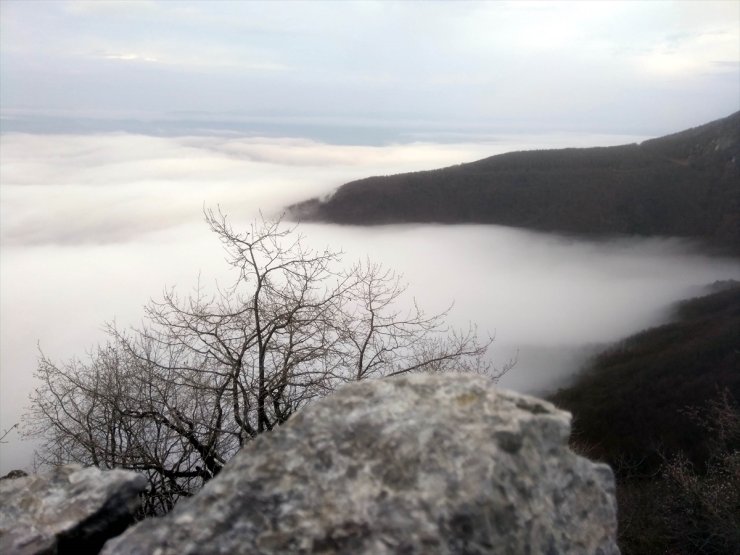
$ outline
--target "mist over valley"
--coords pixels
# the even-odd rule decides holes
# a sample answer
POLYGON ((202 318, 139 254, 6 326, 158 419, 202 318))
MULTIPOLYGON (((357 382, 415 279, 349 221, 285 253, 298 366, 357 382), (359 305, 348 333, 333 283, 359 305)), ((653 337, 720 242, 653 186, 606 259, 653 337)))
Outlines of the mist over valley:
MULTIPOLYGON (((85 352, 104 339, 103 324, 114 319, 119 326, 137 325, 143 316, 142 305, 171 285, 186 293, 198 280, 209 288, 227 271, 220 245, 203 222, 203 208, 221 206, 237 226, 246 226, 261 213, 277 217, 286 206, 311 196, 329 195, 337 186, 362 176, 412 171, 469 161, 494 153, 525 147, 588 145, 605 137, 581 136, 508 136, 495 143, 409 143, 381 147, 330 145, 307 139, 202 136, 158 137, 120 133, 84 135, 34 135, 2 134, 2 250, 1 279, 2 423, 16 423, 25 408, 40 347, 51 359, 85 358, 85 352)), ((388 225, 371 227, 307 223, 298 225, 310 245, 344 251, 346 264, 368 257, 402 273, 409 284, 408 295, 429 311, 442 311, 454 302, 449 323, 461 327, 476 323, 482 336, 496 335, 489 357, 499 367, 516 358, 517 364, 500 383, 523 392, 544 393, 562 385, 580 368, 588 356, 609 343, 666 320, 672 302, 701 293, 704 286, 718 280, 740 278, 740 264, 737 260, 705 256, 697 245, 672 238, 627 238, 593 241, 490 225, 388 225)), ((32 445, 23 443, 12 451, 3 449, 2 469, 28 465, 32 445)), ((607 141, 618 145, 626 138, 614 135, 607 141)))

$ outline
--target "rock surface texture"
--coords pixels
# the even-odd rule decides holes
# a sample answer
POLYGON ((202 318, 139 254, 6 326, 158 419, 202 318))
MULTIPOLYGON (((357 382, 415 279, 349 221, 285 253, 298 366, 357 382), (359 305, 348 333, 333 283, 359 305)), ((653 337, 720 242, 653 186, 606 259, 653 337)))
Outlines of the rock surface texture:
POLYGON ((133 521, 133 515, 139 506, 139 494, 146 486, 146 479, 136 473, 118 470, 102 471, 96 468, 83 468, 76 466, 63 466, 46 475, 21 476, 0 481, 0 553, 5 555, 56 554, 79 554, 98 553, 106 540, 122 532, 133 521))
POLYGON ((178 505, 167 517, 144 521, 105 545, 106 555, 291 553, 382 554, 488 553, 505 554, 616 554, 616 510, 611 469, 574 455, 568 448, 569 416, 543 401, 497 389, 485 378, 463 375, 415 376, 352 385, 296 414, 287 424, 249 444, 198 495, 178 505))

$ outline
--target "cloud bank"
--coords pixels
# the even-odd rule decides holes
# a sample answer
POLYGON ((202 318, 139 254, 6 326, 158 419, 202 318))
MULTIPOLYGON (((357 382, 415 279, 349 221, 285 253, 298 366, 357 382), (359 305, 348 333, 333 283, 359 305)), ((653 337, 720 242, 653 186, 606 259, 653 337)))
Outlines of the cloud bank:
MULTIPOLYGON (((151 137, 125 134, 52 136, 4 134, 0 148, 0 430, 9 427, 20 419, 33 381, 39 345, 54 361, 82 355, 103 338, 102 324, 115 318, 123 327, 140 323, 143 305, 169 285, 188 291, 200 274, 202 284, 224 283, 227 269, 219 243, 202 222, 202 207, 220 204, 238 226, 262 212, 278 213, 285 204, 329 191, 347 180, 371 175, 431 168, 475 159, 510 148, 605 143, 604 137, 503 137, 497 143, 443 145, 422 143, 381 147, 335 146, 305 140, 224 136, 151 137)), ((664 239, 587 242, 494 226, 386 226, 366 228, 312 224, 299 226, 310 244, 344 251, 347 263, 368 256, 404 273, 411 294, 429 311, 442 311, 454 301, 451 323, 463 327, 476 322, 482 334, 496 334, 491 360, 498 366, 517 356, 518 366, 502 380, 504 386, 531 392, 547 390, 566 380, 595 348, 665 320, 669 303, 701 292, 702 286, 718 279, 740 278, 740 262, 706 257, 680 241, 664 239)), ((32 445, 15 442, 0 447, 0 472, 29 465, 32 445)), ((626 142, 622 136, 605 142, 626 142)))
POLYGON ((102 243, 127 241, 142 234, 160 231, 202 220, 203 206, 224 205, 237 217, 253 217, 261 211, 274 216, 292 202, 326 194, 345 182, 367 176, 430 169, 478 159, 501 152, 536 146, 541 147, 586 144, 613 144, 633 141, 635 137, 577 135, 500 137, 497 142, 457 144, 414 143, 381 147, 326 144, 304 139, 251 137, 223 135, 162 137, 126 134, 58 135, 10 134, 0 135, 0 193, 2 197, 0 239, 4 245, 102 243))

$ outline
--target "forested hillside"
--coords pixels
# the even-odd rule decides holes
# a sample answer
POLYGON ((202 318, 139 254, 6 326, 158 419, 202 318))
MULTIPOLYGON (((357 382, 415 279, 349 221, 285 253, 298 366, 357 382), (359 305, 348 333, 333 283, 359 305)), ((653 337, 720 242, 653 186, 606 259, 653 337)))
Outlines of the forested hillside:
POLYGON ((728 117, 672 135, 635 144, 612 147, 514 152, 495 156, 471 163, 436 170, 368 178, 344 184, 326 201, 312 200, 290 207, 289 211, 295 218, 361 225, 412 222, 462 223, 488 223, 582 235, 661 235, 696 238, 740 254, 740 111, 728 117))
POLYGON ((736 283, 708 296, 683 302, 677 308, 675 321, 633 336, 602 353, 571 387, 561 390, 554 398, 556 403, 574 414, 574 436, 590 446, 593 456, 651 472, 662 461, 662 457, 681 451, 697 464, 705 459, 708 439, 701 429, 692 425, 691 419, 681 412, 686 406, 701 406, 714 399, 725 388, 740 401, 740 284, 736 283))
POLYGON ((551 400, 573 414, 572 442, 575 449, 588 457, 608 462, 614 469, 617 477, 620 526, 620 546, 624 554, 669 553, 738 553, 740 548, 740 446, 740 283, 717 284, 717 291, 705 297, 683 302, 678 307, 673 322, 644 332, 629 338, 600 355, 572 386, 558 392, 551 400))

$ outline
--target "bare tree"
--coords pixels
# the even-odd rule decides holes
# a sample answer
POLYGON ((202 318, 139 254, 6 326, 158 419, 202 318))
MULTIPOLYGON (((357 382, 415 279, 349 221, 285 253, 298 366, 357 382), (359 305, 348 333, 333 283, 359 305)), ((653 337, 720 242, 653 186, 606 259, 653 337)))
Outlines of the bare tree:
POLYGON ((15 423, 9 428, 3 431, 0 435, 0 443, 7 443, 7 440, 5 439, 14 429, 18 428, 18 423, 15 423))
POLYGON ((167 512, 181 496, 189 496, 217 473, 241 446, 260 434, 276 428, 308 402, 328 394, 345 382, 399 375, 410 372, 455 370, 487 373, 494 380, 502 373, 492 369, 484 357, 491 340, 480 342, 473 327, 461 332, 445 327, 446 312, 428 315, 415 304, 405 310, 400 305, 406 289, 398 275, 370 262, 343 269, 339 252, 309 250, 295 230, 275 221, 261 221, 246 232, 237 232, 220 212, 207 211, 206 221, 222 242, 234 275, 233 282, 208 294, 200 284, 186 297, 172 289, 146 307, 146 322, 141 328, 125 331, 109 325, 110 343, 91 353, 86 362, 75 360, 59 366, 41 355, 37 375, 42 385, 33 393, 29 432, 45 438, 38 460, 52 465, 73 462, 107 468, 126 468, 146 473, 150 484, 144 511, 148 513, 167 512))

